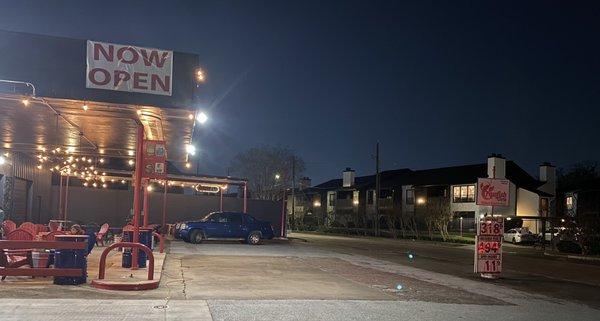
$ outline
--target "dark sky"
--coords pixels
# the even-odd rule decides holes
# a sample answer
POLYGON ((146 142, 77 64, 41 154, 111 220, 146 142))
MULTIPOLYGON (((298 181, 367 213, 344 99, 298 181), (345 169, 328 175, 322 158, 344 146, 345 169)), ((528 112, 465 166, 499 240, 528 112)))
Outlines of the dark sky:
POLYGON ((212 121, 199 134, 202 172, 223 174, 233 155, 248 147, 264 144, 289 146, 305 159, 309 176, 316 182, 339 176, 345 166, 356 168, 358 176, 374 172, 373 156, 376 141, 380 141, 383 169, 406 167, 415 169, 482 162, 490 152, 501 153, 536 175, 538 163, 548 161, 563 167, 579 161, 600 159, 600 40, 600 2, 508 1, 235 1, 159 1, 0 1, 0 29, 11 30, 155 47, 197 53, 208 76, 208 83, 201 88, 202 107, 210 110, 212 121))

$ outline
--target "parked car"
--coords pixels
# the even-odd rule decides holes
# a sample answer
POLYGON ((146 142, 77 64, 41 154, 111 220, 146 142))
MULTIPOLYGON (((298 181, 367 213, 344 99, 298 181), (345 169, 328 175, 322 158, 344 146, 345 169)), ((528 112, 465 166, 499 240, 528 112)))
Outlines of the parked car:
POLYGON ((265 222, 258 220, 252 216, 244 213, 234 212, 215 212, 207 215, 202 219, 198 221, 190 221, 182 223, 179 228, 179 237, 187 242, 194 243, 200 243, 205 240, 212 240, 216 239, 225 240, 242 240, 249 244, 254 245, 259 244, 262 239, 272 239, 274 235, 273 229, 269 222, 265 222))
POLYGON ((544 232, 544 240, 547 241, 551 241, 555 238, 558 238, 561 231, 561 229, 557 228, 553 228, 544 232))
POLYGON ((532 234, 529 230, 522 228, 514 228, 509 230, 503 234, 503 238, 505 242, 512 242, 513 244, 522 243, 530 243, 534 242, 536 238, 534 234, 532 234))

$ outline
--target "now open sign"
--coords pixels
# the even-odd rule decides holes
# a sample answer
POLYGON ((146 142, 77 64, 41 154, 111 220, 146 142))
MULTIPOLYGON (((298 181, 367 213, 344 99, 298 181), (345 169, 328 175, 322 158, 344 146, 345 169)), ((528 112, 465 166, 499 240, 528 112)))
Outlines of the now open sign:
POLYGON ((172 96, 172 76, 173 52, 165 50, 91 41, 87 41, 87 56, 86 87, 90 88, 142 93, 172 96))

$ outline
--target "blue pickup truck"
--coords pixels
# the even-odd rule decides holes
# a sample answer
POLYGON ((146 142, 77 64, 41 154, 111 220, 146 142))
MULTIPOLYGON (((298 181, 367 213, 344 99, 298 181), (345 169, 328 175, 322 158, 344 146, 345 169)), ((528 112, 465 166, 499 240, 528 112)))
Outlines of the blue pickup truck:
POLYGON ((204 240, 212 240, 216 239, 223 240, 242 240, 249 244, 254 245, 259 244, 262 239, 272 239, 274 236, 273 227, 267 222, 260 221, 248 214, 236 212, 214 212, 207 215, 202 219, 198 221, 189 221, 180 224, 176 232, 178 237, 187 242, 194 243, 200 243, 204 240))

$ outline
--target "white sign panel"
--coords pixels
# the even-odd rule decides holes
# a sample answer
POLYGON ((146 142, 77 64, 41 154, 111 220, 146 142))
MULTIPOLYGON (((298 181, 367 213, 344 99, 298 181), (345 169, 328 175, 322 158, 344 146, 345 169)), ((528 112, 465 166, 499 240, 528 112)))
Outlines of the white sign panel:
POLYGON ((494 274, 499 274, 502 270, 502 242, 504 227, 504 222, 502 217, 491 217, 481 220, 479 223, 478 233, 476 238, 475 259, 475 273, 494 274))
POLYGON ((87 56, 86 87, 90 88, 161 95, 172 96, 172 80, 173 52, 165 50, 91 41, 87 41, 87 56))
POLYGON ((477 195, 477 200, 476 204, 486 206, 509 206, 509 189, 510 185, 509 180, 504 179, 500 179, 478 178, 477 195))

